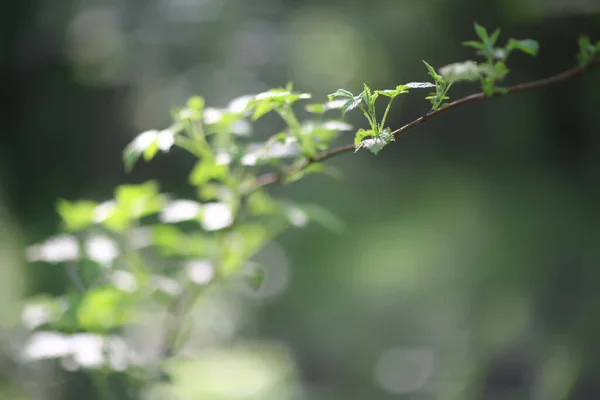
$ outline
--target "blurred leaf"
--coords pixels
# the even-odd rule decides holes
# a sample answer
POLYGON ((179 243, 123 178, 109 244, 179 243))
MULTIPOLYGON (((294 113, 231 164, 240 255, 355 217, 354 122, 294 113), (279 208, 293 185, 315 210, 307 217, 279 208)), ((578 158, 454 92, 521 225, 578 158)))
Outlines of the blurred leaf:
POLYGON ((465 81, 476 81, 480 79, 482 71, 481 71, 479 66, 474 61, 468 60, 468 61, 450 64, 440 68, 440 73, 446 81, 450 82, 465 81))
POLYGON ((269 215, 278 212, 280 208, 278 203, 273 200, 265 191, 256 191, 249 196, 247 200, 247 204, 248 210, 251 214, 256 216, 261 215, 269 215))
POLYGON ((188 100, 187 105, 188 108, 196 112, 200 113, 202 112, 204 108, 205 102, 204 98, 203 98, 199 96, 193 96, 188 100))
POLYGON ((474 48, 481 51, 485 50, 486 46, 482 43, 477 41, 465 41, 467 42, 463 42, 463 46, 470 47, 474 48))
POLYGON ((321 115, 325 113, 328 109, 326 105, 324 104, 310 104, 306 106, 305 105, 305 110, 312 113, 319 115, 321 115))
POLYGON ((91 226, 95 221, 95 211, 98 204, 91 201, 82 201, 70 202, 64 199, 60 199, 57 206, 58 212, 62 219, 67 229, 71 231, 77 231, 91 226))
POLYGON ((247 107, 249 109, 253 109, 254 111, 252 116, 252 120, 256 120, 273 110, 280 109, 284 106, 290 105, 299 100, 311 98, 311 95, 307 93, 292 93, 290 84, 287 88, 283 89, 283 88, 274 89, 258 94, 253 99, 248 102, 247 107))
POLYGON ((159 149, 158 142, 159 141, 155 140, 143 150, 143 157, 145 161, 150 161, 155 156, 159 149))
POLYGON ((194 233, 184 232, 172 225, 159 224, 151 226, 151 242, 158 250, 162 254, 166 256, 175 256, 195 258, 200 257, 204 257, 210 254, 214 249, 214 239, 200 233, 194 233))
POLYGON ((435 84, 433 84, 429 82, 411 82, 400 86, 400 87, 405 88, 428 88, 435 87, 435 84))
POLYGON ((530 39, 517 40, 515 39, 510 39, 506 47, 511 50, 515 49, 523 52, 530 55, 535 56, 538 54, 539 48, 539 44, 537 41, 530 39))
POLYGON ((117 188, 115 192, 115 196, 117 207, 124 212, 131 218, 138 218, 158 212, 163 206, 163 201, 158 190, 158 184, 154 181, 149 181, 141 184, 137 184, 122 185, 117 188))
POLYGON ((101 286, 88 291, 84 296, 77 310, 77 319, 81 327, 88 332, 100 332, 104 333, 110 330, 124 325, 132 320, 133 310, 129 307, 133 306, 131 294, 122 291, 112 286, 101 286))
POLYGON ((486 44, 491 43, 491 42, 486 29, 482 26, 475 22, 474 25, 475 31, 477 35, 482 41, 482 42, 486 44))
POLYGON ((504 78, 508 74, 509 70, 504 62, 499 61, 492 65, 487 64, 483 64, 479 66, 480 71, 486 75, 494 80, 499 80, 504 78))
POLYGON ((151 227, 151 240, 152 244, 162 250, 165 255, 170 255, 179 254, 186 240, 185 234, 173 225, 155 225, 151 227))
POLYGON ((215 159, 206 158, 198 162, 197 162, 189 177, 189 180, 192 185, 199 186, 203 185, 213 180, 221 182, 226 182, 229 178, 229 170, 227 165, 217 164, 215 159))
POLYGON ((123 157, 126 171, 130 173, 135 164, 143 154, 145 161, 151 160, 156 154, 158 150, 167 151, 171 148, 174 143, 174 137, 180 129, 178 126, 174 126, 161 131, 155 130, 151 130, 143 132, 136 137, 124 150, 123 157))

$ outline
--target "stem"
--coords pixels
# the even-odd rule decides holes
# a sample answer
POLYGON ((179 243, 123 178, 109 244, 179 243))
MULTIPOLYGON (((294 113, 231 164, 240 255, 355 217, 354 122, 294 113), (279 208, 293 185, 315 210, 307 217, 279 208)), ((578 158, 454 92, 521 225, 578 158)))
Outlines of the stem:
POLYGON ((380 124, 380 131, 381 131, 385 128, 385 124, 388 114, 389 111, 391 107, 391 105, 394 99, 394 97, 391 97, 385 110, 384 115, 380 124))
POLYGON ((374 121, 372 117, 367 111, 361 103, 359 106, 359 107, 367 119, 374 133, 377 134, 379 133, 378 130, 376 122, 374 121))
MULTIPOLYGON (((305 168, 314 163, 321 162, 339 155, 345 153, 353 152, 355 148, 354 144, 347 144, 331 150, 325 151, 309 159, 304 159, 296 163, 285 171, 276 173, 272 172, 259 176, 256 180, 253 187, 249 189, 248 193, 251 193, 263 187, 274 183, 281 182, 282 178, 288 174, 296 172, 305 168)), ((581 77, 589 69, 600 66, 600 58, 596 58, 585 65, 574 67, 561 73, 549 77, 534 81, 519 84, 506 88, 505 94, 508 94, 537 89, 547 87, 581 77)), ((429 119, 458 106, 475 101, 480 101, 497 95, 488 96, 482 92, 469 95, 449 103, 435 110, 430 111, 426 114, 399 128, 392 132, 395 137, 408 130, 413 128, 429 119)), ((364 108, 360 108, 365 112, 364 108)))

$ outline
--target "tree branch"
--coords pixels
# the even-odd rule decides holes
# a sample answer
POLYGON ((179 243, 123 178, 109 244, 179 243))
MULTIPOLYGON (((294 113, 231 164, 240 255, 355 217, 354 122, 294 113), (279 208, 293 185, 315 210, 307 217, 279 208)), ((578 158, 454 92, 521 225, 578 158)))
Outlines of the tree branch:
MULTIPOLYGON (((251 188, 248 193, 251 193, 261 188, 271 184, 281 182, 286 176, 300 171, 312 164, 324 161, 344 153, 354 151, 355 147, 353 144, 347 144, 334 149, 323 152, 310 159, 303 159, 281 172, 273 172, 264 174, 258 177, 251 188)), ((506 88, 506 94, 543 88, 571 80, 582 76, 589 68, 600 66, 600 59, 596 58, 585 66, 581 66, 575 67, 553 76, 538 80, 519 84, 506 88)), ((436 110, 431 111, 424 115, 401 127, 391 133, 396 137, 408 130, 413 128, 429 119, 458 106, 475 101, 483 100, 491 96, 487 96, 482 92, 472 94, 451 102, 436 110)), ((493 97, 499 96, 496 93, 493 97)))

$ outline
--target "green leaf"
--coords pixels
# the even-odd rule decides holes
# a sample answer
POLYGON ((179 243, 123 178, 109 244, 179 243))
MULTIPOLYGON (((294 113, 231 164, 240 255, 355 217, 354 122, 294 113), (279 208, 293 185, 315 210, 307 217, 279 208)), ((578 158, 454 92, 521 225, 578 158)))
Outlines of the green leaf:
POLYGON ((310 104, 305 106, 305 110, 309 112, 314 114, 321 115, 325 113, 328 109, 326 105, 324 104, 310 104))
POLYGON ((141 184, 137 184, 122 185, 117 188, 115 192, 115 198, 119 207, 128 210, 130 216, 136 217, 140 217, 154 213, 158 211, 162 208, 163 204, 162 198, 160 197, 158 185, 155 181, 148 181, 141 184))
POLYGON ((158 150, 162 150, 164 152, 168 151, 172 146, 174 144, 175 136, 179 131, 180 127, 176 125, 161 131, 155 130, 151 130, 143 132, 136 137, 124 150, 123 155, 123 159, 126 171, 130 173, 133 167, 143 153, 145 161, 150 161, 156 154, 158 150))
POLYGON ((401 85, 401 87, 406 88, 428 88, 435 87, 436 85, 429 82, 412 82, 401 85))
POLYGON ((434 68, 429 64, 425 61, 423 59, 423 62, 426 66, 428 70, 430 76, 434 79, 437 84, 440 84, 444 82, 444 78, 436 72, 434 68))
POLYGON ((189 177, 189 182, 195 186, 201 186, 213 180, 221 182, 226 182, 229 178, 229 169, 227 165, 217 164, 215 160, 207 158, 197 162, 189 177))
POLYGON ((350 92, 344 89, 338 89, 335 93, 329 94, 328 97, 329 101, 331 101, 338 97, 345 98, 354 98, 355 96, 350 92))
POLYGON ((386 90, 377 90, 376 93, 393 99, 394 98, 398 95, 402 93, 408 93, 408 91, 406 89, 405 91, 393 90, 388 89, 386 90))
POLYGON ((537 41, 530 39, 517 40, 515 39, 510 39, 506 47, 511 50, 515 49, 530 55, 535 56, 538 54, 539 48, 539 44, 537 41))
POLYGON ((592 44, 589 37, 585 35, 581 35, 578 40, 579 52, 577 56, 580 65, 584 66, 591 62, 595 55, 600 52, 600 41, 595 44, 596 45, 592 44))
POLYGON ((347 112, 352 110, 358 106, 363 100, 364 99, 358 96, 357 97, 347 101, 342 108, 342 115, 345 115, 347 112))
POLYGON ((277 108, 278 104, 273 102, 274 103, 268 102, 262 102, 257 104, 253 114, 252 116, 252 120, 254 121, 258 120, 258 119, 276 108, 277 108))
POLYGON ((115 328, 120 327, 132 321, 133 311, 131 308, 133 305, 131 294, 120 290, 111 286, 101 286, 88 291, 84 296, 77 310, 77 319, 81 327, 88 332, 100 332, 105 333, 115 328))
POLYGON ((363 140, 363 139, 376 136, 376 133, 372 130, 367 130, 361 129, 356 132, 354 140, 354 145, 358 147, 363 140))
POLYGON ((583 50, 587 50, 591 47, 591 43, 590 38, 586 35, 581 35, 578 40, 578 44, 580 49, 583 50))
POLYGON ((371 106, 374 102, 375 99, 374 99, 372 95, 371 90, 367 85, 363 83, 364 91, 358 96, 362 98, 367 106, 371 106))
POLYGON ((150 147, 155 141, 158 135, 159 131, 157 130, 150 130, 141 133, 124 149, 123 156, 124 163, 126 171, 130 173, 133 167, 147 147, 150 147))
POLYGON ((90 226, 95 223, 95 211, 98 204, 91 201, 84 201, 70 202, 61 198, 58 202, 57 209, 60 216, 67 229, 70 231, 76 231, 81 230, 90 226))
POLYGON ((468 61, 450 64, 440 68, 440 72, 445 80, 448 82, 467 81, 476 81, 480 79, 482 73, 478 65, 473 61, 468 60, 468 61))
POLYGON ((124 231, 129 225, 130 221, 152 214, 157 213, 164 206, 164 200, 158 191, 158 186, 155 181, 150 181, 143 184, 135 185, 121 185, 115 191, 115 201, 101 205, 103 208, 102 212, 96 211, 98 214, 102 214, 99 220, 103 225, 112 230, 119 232, 124 231))
POLYGON ((467 42, 463 42, 463 46, 467 47, 471 47, 481 51, 485 50, 486 48, 485 44, 475 41, 465 41, 467 42))
POLYGON ((288 85, 288 87, 283 89, 281 88, 268 90, 270 91, 257 94, 254 98, 247 103, 246 109, 249 110, 254 109, 254 112, 252 116, 252 120, 256 120, 271 111, 281 109, 285 106, 288 106, 301 99, 307 99, 311 98, 311 95, 307 93, 295 93, 291 92, 291 85, 288 85))
POLYGON ((157 140, 154 140, 150 145, 143 150, 143 157, 146 162, 152 160, 157 153, 159 149, 158 142, 157 140))
POLYGON ((251 214, 255 216, 266 215, 270 215, 278 212, 280 208, 278 203, 273 200, 266 192, 262 191, 256 191, 250 195, 247 199, 247 206, 248 210, 251 214))
POLYGON ((495 80, 499 80, 504 78, 508 74, 509 70, 505 63, 501 61, 499 61, 492 65, 486 63, 479 66, 480 71, 487 76, 495 80))
POLYGON ((150 227, 150 238, 152 245, 156 247, 161 254, 168 257, 176 256, 192 258, 205 257, 215 251, 215 246, 214 239, 207 236, 205 234, 184 232, 172 225, 161 224, 150 227))
POLYGON ((378 135, 377 135, 371 130, 367 131, 363 130, 359 130, 355 137, 355 152, 362 148, 366 148, 374 154, 378 154, 381 149, 394 140, 394 136, 388 132, 384 132, 378 135))
POLYGON ((493 46, 496 42, 498 38, 500 33, 500 29, 496 29, 489 39, 490 40, 490 44, 493 46))
POLYGON ((194 96, 189 99, 187 103, 187 107, 192 110, 201 114, 203 110, 205 105, 205 99, 199 96, 194 96))
POLYGON ((488 35, 486 28, 480 25, 476 22, 474 24, 475 31, 477 35, 482 41, 482 42, 486 44, 490 43, 491 45, 491 41, 488 35))

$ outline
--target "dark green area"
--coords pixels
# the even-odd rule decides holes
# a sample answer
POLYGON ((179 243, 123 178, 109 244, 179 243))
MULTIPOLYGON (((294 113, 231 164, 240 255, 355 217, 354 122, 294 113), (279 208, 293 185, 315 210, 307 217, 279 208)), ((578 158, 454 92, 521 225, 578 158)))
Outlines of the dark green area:
MULTIPOLYGON (((303 386, 305 399, 561 399, 592 400, 600 398, 600 358, 598 354, 600 283, 600 172, 598 115, 600 71, 594 70, 580 80, 458 107, 400 136, 376 156, 364 150, 327 161, 344 172, 344 181, 311 174, 294 184, 269 188, 274 196, 325 207, 344 221, 345 230, 339 235, 315 225, 287 231, 257 259, 266 266, 265 285, 279 273, 290 275, 286 291, 266 300, 246 301, 235 296, 214 311, 235 314, 238 340, 284 341, 295 358, 289 363, 270 348, 256 350, 267 365, 293 365, 292 381, 303 386), (385 365, 385 350, 403 348, 398 362, 385 365)), ((295 90, 313 93, 317 103, 341 87, 360 93, 364 81, 376 89, 430 80, 421 60, 437 67, 475 57, 464 41, 474 40, 473 21, 493 30, 501 27, 501 43, 510 38, 533 38, 541 44, 537 57, 513 53, 506 85, 549 76, 576 65, 579 34, 587 34, 594 42, 600 38, 600 8, 589 1, 591 10, 580 10, 570 1, 389 1, 216 0, 203 2, 139 1, 106 3, 21 1, 6 2, 0 15, 3 44, 0 48, 0 85, 5 106, 0 109, 0 228, 0 244, 17 252, 60 231, 58 199, 102 201, 112 197, 116 185, 156 180, 162 190, 182 198, 196 195, 187 182, 194 160, 182 152, 159 154, 151 163, 140 162, 126 175, 121 151, 141 131, 169 126, 172 107, 184 105, 191 95, 203 95, 208 106, 224 107, 235 96, 261 92, 293 81, 295 90)), ((49 380, 55 398, 77 399, 110 390, 120 398, 139 398, 131 377, 120 372, 89 374, 65 373, 49 380)), ((25 270, 27 295, 75 293, 62 266, 18 263, 25 270)), ((218 363, 254 357, 245 348, 226 355, 217 352, 192 365, 166 365, 167 372, 179 371, 188 395, 210 375, 218 363)), ((385 124, 394 129, 425 113, 432 106, 417 89, 396 99, 385 124)), ((128 316, 99 314, 78 315, 92 329, 106 328, 128 316)), ((280 122, 266 118, 259 120, 255 130, 261 140, 278 131, 280 122)), ((0 358, 0 368, 7 382, 21 382, 8 355, 0 358)), ((122 302, 124 294, 97 288, 97 303, 122 302)), ((449 90, 452 99, 478 90, 478 84, 460 83, 449 90)), ((357 127, 368 128, 357 111, 346 118, 357 127)), ((5 303, 1 317, 17 309, 16 303, 5 303)), ((353 132, 345 132, 339 143, 353 143, 353 132)), ((249 277, 256 284, 264 279, 260 272, 249 277)), ((232 372, 231 387, 244 380, 232 372)), ((267 398, 286 398, 274 389, 267 398)), ((8 334, 5 343, 21 343, 8 334)), ((2 278, 8 288, 13 281, 2 278)))

